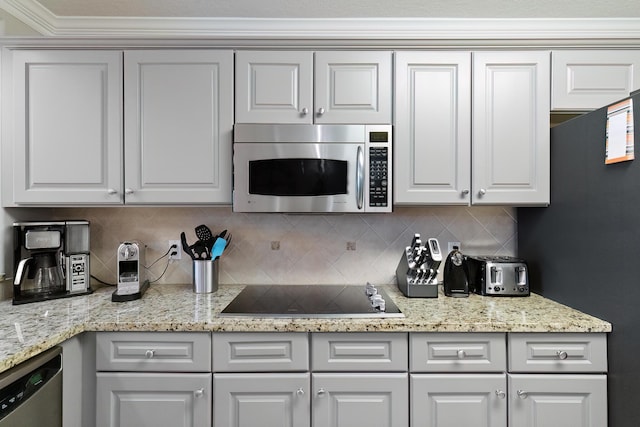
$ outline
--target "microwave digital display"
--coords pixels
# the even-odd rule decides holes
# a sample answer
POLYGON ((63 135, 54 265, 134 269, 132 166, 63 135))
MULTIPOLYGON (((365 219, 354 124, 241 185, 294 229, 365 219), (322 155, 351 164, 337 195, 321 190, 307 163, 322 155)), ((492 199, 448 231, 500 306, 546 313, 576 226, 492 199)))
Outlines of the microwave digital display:
POLYGON ((369 142, 381 143, 385 143, 388 142, 388 132, 386 131, 371 131, 373 132, 369 132, 369 142))
POLYGON ((323 159, 286 158, 282 159, 255 160, 249 162, 249 194, 280 196, 318 196, 341 195, 347 194, 347 161, 323 159))

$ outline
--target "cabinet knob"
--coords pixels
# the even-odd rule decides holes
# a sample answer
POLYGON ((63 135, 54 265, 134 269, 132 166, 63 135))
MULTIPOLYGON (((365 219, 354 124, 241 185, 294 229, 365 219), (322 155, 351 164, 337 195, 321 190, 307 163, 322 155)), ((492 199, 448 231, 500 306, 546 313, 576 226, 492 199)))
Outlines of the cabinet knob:
POLYGON ((478 193, 480 196, 484 196, 486 193, 486 189, 482 188, 481 188, 478 193))
POLYGON ((113 195, 113 194, 117 194, 117 190, 113 189, 114 188, 109 188, 107 191, 108 194, 113 195))
POLYGON ((194 396, 197 398, 201 398, 205 395, 203 387, 199 389, 194 391, 194 396))
POLYGON ((134 190, 130 188, 125 188, 125 194, 133 194, 134 192, 134 190))
POLYGON ((303 109, 302 107, 301 113, 304 117, 305 116, 309 113, 309 109, 306 107, 304 107, 303 109))
POLYGON ((466 354, 464 350, 459 350, 458 349, 457 354, 458 359, 464 359, 466 356, 466 354))
POLYGON ((466 196, 467 195, 469 194, 470 190, 468 189, 463 189, 462 191, 462 195, 466 196))
POLYGON ((302 396, 305 394, 304 390, 303 388, 299 388, 296 392, 297 395, 302 396))
POLYGON ((317 391, 317 395, 320 397, 322 397, 326 394, 326 390, 322 388, 321 388, 317 391))
POLYGON ((563 360, 567 359, 568 355, 569 354, 565 351, 560 350, 556 352, 558 359, 563 360))
POLYGON ((155 351, 153 350, 147 350, 145 353, 145 357, 148 359, 150 359, 154 357, 155 353, 155 351))
POLYGON ((506 392, 502 390, 496 390, 495 392, 496 396, 500 399, 504 399, 506 396, 506 392))
POLYGON ((323 115, 325 113, 325 109, 322 107, 321 106, 318 110, 318 115, 323 115))
POLYGON ((521 399, 526 399, 528 397, 528 393, 526 391, 522 390, 517 390, 517 396, 521 399))

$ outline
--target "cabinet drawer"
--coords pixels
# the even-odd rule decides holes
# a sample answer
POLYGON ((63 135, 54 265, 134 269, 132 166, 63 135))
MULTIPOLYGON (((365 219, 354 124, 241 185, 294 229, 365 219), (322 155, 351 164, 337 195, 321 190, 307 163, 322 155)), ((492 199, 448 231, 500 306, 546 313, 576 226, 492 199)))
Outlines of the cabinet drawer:
POLYGON ((207 372, 211 370, 211 341, 209 333, 191 332, 104 332, 97 334, 96 343, 96 366, 98 371, 154 371, 177 372, 207 372))
POLYGON ((312 351, 312 371, 408 371, 408 338, 406 333, 316 333, 311 335, 312 351))
POLYGON ((509 372, 607 372, 607 357, 606 334, 570 333, 566 334, 562 333, 557 334, 551 333, 514 333, 509 335, 509 372))
POLYGON ((415 372, 502 372, 506 370, 506 340, 504 334, 496 333, 410 333, 410 371, 415 372))
POLYGON ((309 358, 308 337, 306 333, 214 333, 212 338, 213 344, 213 368, 214 372, 303 371, 307 371, 309 367, 309 358))

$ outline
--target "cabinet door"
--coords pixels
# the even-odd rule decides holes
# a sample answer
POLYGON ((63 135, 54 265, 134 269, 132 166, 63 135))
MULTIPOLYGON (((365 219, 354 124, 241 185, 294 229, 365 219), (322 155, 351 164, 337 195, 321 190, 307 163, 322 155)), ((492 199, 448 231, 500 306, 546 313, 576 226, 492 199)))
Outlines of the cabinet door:
POLYGON ((542 374, 526 375, 509 375, 509 427, 545 427, 552 426, 575 427, 602 427, 607 426, 607 384, 605 375, 546 375, 542 374))
POLYGON ((284 51, 273 52, 237 51, 236 56, 236 112, 235 116, 236 123, 313 123, 313 52, 294 51, 290 52, 284 51))
POLYGON ((329 374, 319 373, 313 375, 313 427, 346 427, 361 426, 408 427, 408 411, 407 404, 408 398, 407 373, 395 373, 329 374))
POLYGON ((466 205, 470 204, 471 162, 471 54, 467 52, 398 52, 395 58, 395 142, 395 171, 394 202, 400 204, 461 204, 466 205))
POLYGON ((159 51, 126 51, 125 57, 125 203, 130 204, 159 203, 231 203, 231 182, 233 107, 233 53, 229 51, 201 50, 165 50, 159 51))
POLYGON ((314 114, 316 123, 386 124, 391 124, 392 99, 391 95, 392 79, 391 67, 392 61, 392 53, 385 51, 372 52, 358 51, 347 51, 343 52, 315 52, 315 109, 314 114))
POLYGON ((96 427, 198 427, 211 425, 211 374, 194 374, 182 373, 178 374, 158 373, 97 373, 96 427))
MULTIPOLYGON (((412 374, 411 379, 411 399, 410 408, 412 426, 449 427, 471 426, 478 427, 507 427, 507 387, 505 374, 412 374)), ((547 427, 557 424, 548 424, 547 427)))
POLYGON ((309 373, 300 373, 290 374, 245 373, 241 374, 214 374, 214 427, 245 427, 249 426, 272 427, 310 427, 309 381, 309 373))
POLYGON ((596 109, 626 97, 633 91, 640 88, 640 50, 573 50, 563 51, 552 51, 552 111, 575 111, 596 109))
POLYGON ((12 153, 4 152, 3 178, 12 184, 12 194, 5 194, 4 204, 62 205, 67 204, 122 204, 122 53, 111 51, 13 51, 11 89, 5 92, 13 96, 9 122, 13 124, 5 133, 5 145, 12 143, 12 153))
POLYGON ((473 114, 472 137, 473 143, 472 204, 547 205, 550 200, 550 135, 549 131, 550 53, 546 51, 506 52, 478 52, 473 55, 473 114))

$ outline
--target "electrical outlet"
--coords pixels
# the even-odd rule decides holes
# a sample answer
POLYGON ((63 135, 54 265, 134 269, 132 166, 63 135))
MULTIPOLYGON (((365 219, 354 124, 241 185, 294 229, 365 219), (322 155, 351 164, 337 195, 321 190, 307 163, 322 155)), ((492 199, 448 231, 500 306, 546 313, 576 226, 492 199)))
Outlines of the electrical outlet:
POLYGON ((461 244, 460 242, 448 242, 448 250, 447 252, 449 253, 454 250, 453 249, 454 246, 457 246, 460 251, 462 251, 461 244))
POLYGON ((169 252, 169 259, 172 260, 181 260, 182 256, 181 240, 169 240, 168 243, 171 248, 174 244, 176 248, 172 248, 169 252), (175 251, 175 255, 171 255, 174 253, 175 251))

